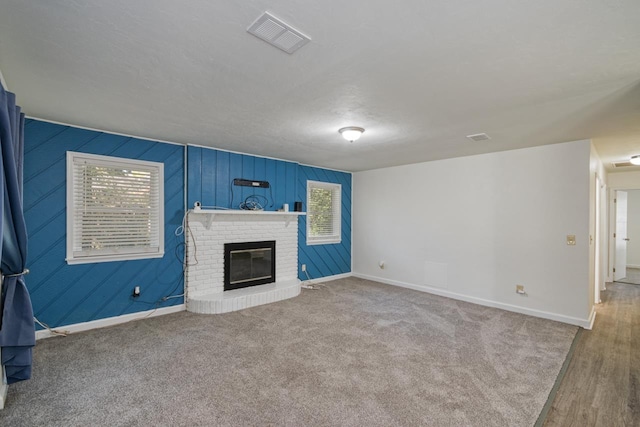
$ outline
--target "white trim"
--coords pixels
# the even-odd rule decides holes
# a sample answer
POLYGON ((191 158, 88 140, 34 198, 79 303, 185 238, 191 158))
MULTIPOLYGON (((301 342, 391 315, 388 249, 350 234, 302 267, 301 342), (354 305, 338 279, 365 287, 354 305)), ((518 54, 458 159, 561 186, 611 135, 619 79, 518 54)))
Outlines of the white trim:
MULTIPOLYGON (((1 71, 0 72, 0 81, 5 90, 9 90, 5 79, 1 71)), ((1 393, 1 388, 0 391, 0 405, 2 404, 1 393)), ((1 405, 0 407, 1 409, 1 405)))
MULTIPOLYGON (((353 172, 321 166, 305 164, 292 160, 248 153, 215 147, 192 143, 183 143, 135 135, 113 131, 66 123, 27 115, 26 118, 50 123, 70 127, 92 131, 122 136, 137 139, 183 146, 209 149, 236 154, 253 156, 254 157, 287 162, 305 166, 352 174, 353 172)), ((6 84, 4 86, 8 91, 6 84)))
POLYGON ((4 408, 8 392, 8 385, 6 384, 6 380, 4 372, 4 367, 0 366, 1 377, 0 378, 0 409, 4 408))
POLYGON ((243 152, 227 149, 215 147, 192 143, 185 143, 186 146, 199 148, 210 149, 229 153, 243 155, 247 155, 258 158, 261 158, 292 163, 302 166, 317 168, 339 172, 352 174, 353 172, 336 169, 331 168, 323 166, 312 165, 296 162, 298 161, 286 159, 274 157, 243 152))
MULTIPOLYGON (((183 204, 182 231, 184 235, 184 224, 186 223, 188 216, 188 183, 189 185, 188 176, 188 148, 185 144, 183 151, 183 204)), ((187 268, 184 267, 188 265, 187 251, 184 249, 182 262, 183 264, 182 278, 183 282, 183 295, 185 303, 188 299, 187 288, 188 279, 187 268)), ((186 236, 183 235, 183 243, 187 244, 186 236)), ((178 231, 177 228, 174 233, 178 231)))
POLYGON ((317 168, 328 170, 336 172, 352 174, 357 171, 349 171, 345 170, 337 169, 332 168, 323 166, 312 165, 303 163, 297 163, 301 166, 317 168))
POLYGON ((640 265, 636 264, 628 264, 627 263, 626 268, 640 268, 640 265))
POLYGON ((164 258, 164 229, 165 225, 164 216, 164 163, 144 160, 67 151, 66 156, 66 187, 67 193, 66 202, 67 246, 66 260, 68 265, 79 264, 157 258, 164 258), (78 164, 83 165, 113 167, 118 169, 131 167, 136 169, 148 171, 151 175, 151 189, 157 188, 157 208, 151 209, 152 214, 157 215, 157 247, 150 242, 147 246, 138 246, 131 249, 123 247, 114 248, 109 250, 91 251, 80 247, 76 248, 76 232, 85 234, 85 230, 81 224, 76 224, 76 196, 80 193, 84 198, 86 190, 83 183, 77 180, 76 173, 78 164))
POLYGON ((339 244, 341 243, 341 239, 336 238, 334 239, 308 241, 306 242, 306 246, 325 245, 332 245, 339 244))
POLYGON ((615 189, 610 186, 608 196, 608 228, 607 232, 608 246, 608 254, 607 277, 604 281, 610 282, 614 282, 614 274, 613 270, 615 261, 615 238, 613 237, 616 225, 616 215, 614 199, 615 199, 615 189))
MULTIPOLYGON (((102 328, 125 323, 132 321, 155 317, 168 314, 184 311, 186 310, 186 304, 182 304, 169 307, 162 308, 112 317, 74 324, 53 328, 54 331, 63 332, 67 334, 102 328)), ((36 340, 58 336, 45 329, 36 331, 36 340)))
POLYGON ((353 271, 353 265, 354 243, 354 229, 352 221, 353 219, 353 199, 354 201, 353 194, 353 174, 351 174, 350 179, 350 189, 351 193, 350 196, 351 204, 349 213, 350 215, 349 219, 350 231, 351 231, 350 238, 350 254, 349 252, 350 259, 350 263, 349 267, 350 271, 353 271))
POLYGON ((320 277, 320 278, 303 281, 302 282, 303 285, 310 284, 327 282, 342 279, 348 278, 353 276, 353 272, 348 272, 350 273, 345 273, 328 276, 320 277))
POLYGON ((595 321, 596 315, 596 311, 595 306, 593 306, 591 311, 588 322, 589 322, 588 326, 584 326, 584 329, 588 330, 592 330, 595 321))
POLYGON ((518 313, 551 320, 578 326, 588 329, 591 323, 591 319, 584 319, 553 313, 502 303, 496 301, 473 297, 426 286, 413 284, 372 276, 356 273, 352 275, 356 277, 420 291, 484 306, 492 307, 518 313))
POLYGON ((262 219, 266 219, 276 221, 285 221, 287 227, 292 220, 297 221, 297 217, 306 215, 306 212, 278 211, 247 210, 231 209, 201 209, 197 210, 193 209, 189 209, 187 212, 188 218, 191 218, 191 214, 195 216, 194 220, 200 216, 203 216, 207 219, 202 223, 206 230, 210 230, 213 223, 217 216, 221 218, 232 216, 239 216, 237 220, 251 220, 250 216, 258 217, 262 219))
POLYGON ((321 166, 307 164, 298 162, 294 160, 291 160, 268 156, 242 152, 233 150, 215 147, 192 143, 184 143, 185 146, 215 150, 235 154, 244 155, 248 155, 254 157, 286 162, 308 167, 319 168, 332 171, 352 174, 353 172, 321 166))
MULTIPOLYGON (((87 264, 118 261, 124 261, 145 259, 164 258, 164 251, 160 253, 149 252, 151 253, 129 253, 106 255, 90 255, 82 257, 81 256, 69 257, 65 258, 68 265, 87 264)), ((162 244, 160 250, 164 249, 162 244)))
POLYGON ((323 181, 307 180, 306 191, 306 205, 308 217, 306 223, 306 246, 332 244, 340 244, 342 240, 342 185, 339 183, 323 181), (311 224, 314 213, 312 209, 311 197, 312 189, 319 189, 331 192, 332 231, 332 235, 328 236, 311 236, 311 224))
POLYGON ((610 172, 607 174, 608 190, 609 195, 608 200, 608 239, 609 243, 607 276, 605 279, 605 289, 606 287, 606 283, 610 283, 614 282, 614 276, 613 269, 615 262, 615 240, 613 236, 616 224, 616 210, 613 201, 615 198, 615 192, 619 190, 636 190, 640 189, 640 183, 636 180, 639 178, 632 179, 633 183, 620 184, 614 185, 610 183, 611 179, 611 175, 634 174, 635 177, 636 172, 630 171, 626 171, 622 172, 610 172))
POLYGON ((92 131, 110 134, 143 140, 148 140, 146 141, 165 143, 175 145, 185 146, 186 144, 153 138, 139 136, 123 133, 101 129, 78 125, 61 122, 32 116, 26 115, 26 118, 45 122, 59 125, 92 131))

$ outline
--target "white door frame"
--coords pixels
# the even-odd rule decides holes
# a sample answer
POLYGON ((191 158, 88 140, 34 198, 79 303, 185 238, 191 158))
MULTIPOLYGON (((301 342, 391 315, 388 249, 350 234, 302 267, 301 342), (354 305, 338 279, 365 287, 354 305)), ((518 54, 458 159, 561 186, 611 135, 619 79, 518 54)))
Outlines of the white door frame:
POLYGON ((608 242, 608 251, 606 276, 606 282, 609 283, 613 282, 613 269, 615 261, 615 243, 613 237, 614 230, 616 225, 615 204, 614 205, 615 192, 619 190, 640 190, 640 179, 636 179, 637 183, 621 185, 610 185, 608 189, 608 209, 609 217, 607 234, 608 242))
POLYGON ((599 246, 600 260, 598 261, 600 266, 600 291, 606 290, 606 285, 608 274, 607 268, 608 266, 608 218, 609 216, 607 207, 608 205, 608 201, 607 197, 608 191, 607 185, 601 182, 600 189, 600 204, 599 208, 600 212, 600 230, 599 234, 600 242, 599 246))
POLYGON ((614 281, 624 279, 626 276, 627 254, 627 235, 628 207, 627 198, 628 200, 628 191, 624 190, 616 190, 615 193, 614 206, 616 214, 616 220, 613 239, 614 241, 614 270, 613 277, 614 281))
POLYGON ((594 302, 597 304, 601 303, 600 293, 602 280, 601 261, 602 256, 601 243, 601 218, 602 214, 601 209, 601 183, 600 178, 596 172, 595 177, 594 193, 595 191, 595 216, 594 220, 595 224, 594 237, 594 279, 594 287, 592 291, 594 292, 594 302))

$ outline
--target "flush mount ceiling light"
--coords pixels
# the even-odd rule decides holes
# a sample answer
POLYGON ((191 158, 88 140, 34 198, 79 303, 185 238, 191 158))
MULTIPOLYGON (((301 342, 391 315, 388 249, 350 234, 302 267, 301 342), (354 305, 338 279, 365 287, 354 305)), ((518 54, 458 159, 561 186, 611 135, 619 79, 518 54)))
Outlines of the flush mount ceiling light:
POLYGON ((364 128, 351 126, 352 127, 346 127, 339 129, 339 133, 348 141, 353 142, 359 139, 363 132, 365 131, 364 128))
POLYGON ((633 155, 635 156, 631 156, 630 161, 631 164, 636 165, 640 165, 640 155, 633 155))

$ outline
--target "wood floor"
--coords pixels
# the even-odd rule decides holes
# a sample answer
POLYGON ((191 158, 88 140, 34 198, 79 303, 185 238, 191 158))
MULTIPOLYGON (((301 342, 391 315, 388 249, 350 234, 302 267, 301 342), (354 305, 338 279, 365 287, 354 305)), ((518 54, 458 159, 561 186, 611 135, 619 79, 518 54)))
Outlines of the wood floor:
POLYGON ((638 268, 629 268, 629 266, 626 270, 626 276, 622 279, 617 282, 618 283, 623 283, 640 285, 640 269, 638 268))
POLYGON ((596 320, 593 330, 583 331, 578 341, 574 355, 543 426, 574 426, 578 427, 595 426, 640 426, 640 285, 613 283, 602 295, 603 303, 598 306, 596 320))

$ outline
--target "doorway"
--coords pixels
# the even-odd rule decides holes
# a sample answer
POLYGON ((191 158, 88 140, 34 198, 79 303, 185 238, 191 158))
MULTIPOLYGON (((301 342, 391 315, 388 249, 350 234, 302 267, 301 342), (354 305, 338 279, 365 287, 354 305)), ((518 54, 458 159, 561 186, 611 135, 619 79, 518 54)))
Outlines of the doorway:
POLYGON ((597 304, 601 303, 600 291, 601 291, 604 281, 601 259, 601 244, 602 240, 601 229, 601 217, 602 207, 601 203, 602 199, 602 192, 603 186, 597 172, 595 175, 595 184, 594 188, 595 192, 595 229, 594 236, 595 234, 594 251, 594 278, 595 276, 594 285, 594 302, 597 304))
POLYGON ((626 276, 627 254, 627 243, 629 240, 627 236, 627 216, 628 212, 627 201, 628 195, 627 191, 620 190, 616 190, 614 199, 615 215, 615 226, 613 235, 615 252, 615 259, 613 271, 613 280, 618 281, 623 280, 626 276))
POLYGON ((614 281, 621 283, 640 285, 640 190, 617 190, 614 201, 616 205, 615 251, 615 269, 613 275, 614 281))
POLYGON ((610 224, 611 230, 610 261, 610 276, 613 282, 640 285, 640 190, 636 189, 612 190, 611 201, 611 210, 612 216, 610 224))

